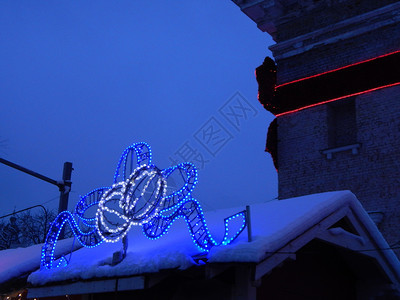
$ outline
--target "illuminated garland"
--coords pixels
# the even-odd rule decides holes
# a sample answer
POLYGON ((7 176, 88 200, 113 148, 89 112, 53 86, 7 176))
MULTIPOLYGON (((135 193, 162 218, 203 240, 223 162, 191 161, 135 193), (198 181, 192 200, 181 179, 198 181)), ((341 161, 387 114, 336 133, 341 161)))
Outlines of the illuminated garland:
POLYGON ((41 267, 47 269, 55 267, 66 266, 69 262, 63 256, 56 265, 54 252, 58 238, 65 223, 69 224, 74 235, 84 247, 94 247, 103 242, 116 242, 124 238, 132 226, 136 225, 141 226, 146 237, 150 239, 157 239, 166 233, 176 219, 182 218, 186 221, 193 241, 200 250, 208 252, 213 246, 230 244, 246 227, 246 215, 244 211, 225 219, 225 234, 221 243, 217 243, 212 237, 209 231, 199 202, 190 196, 197 183, 197 168, 192 164, 187 162, 162 170, 151 164, 151 150, 149 145, 145 143, 137 143, 125 149, 117 165, 112 187, 105 187, 94 190, 82 197, 75 208, 74 213, 66 211, 60 213, 51 225, 42 251, 41 267), (183 178, 184 184, 179 190, 167 194, 167 178, 176 171, 183 178), (241 218, 242 222, 237 230, 230 234, 228 228, 229 221, 236 218, 241 218), (87 216, 87 210, 94 206, 97 210, 94 217, 87 216))
POLYGON ((143 232, 149 239, 157 239, 166 233, 176 219, 180 218, 184 218, 188 226, 193 241, 200 250, 208 252, 213 246, 224 245, 228 245, 243 231, 246 226, 246 212, 244 211, 238 213, 230 217, 225 219, 225 232, 224 237, 221 243, 217 243, 212 237, 209 231, 199 202, 193 198, 189 198, 179 203, 174 213, 168 216, 163 216, 162 213, 153 218, 151 221, 142 225, 143 232), (230 220, 237 218, 238 217, 242 217, 242 223, 237 231, 230 237, 229 236, 228 224, 230 220))

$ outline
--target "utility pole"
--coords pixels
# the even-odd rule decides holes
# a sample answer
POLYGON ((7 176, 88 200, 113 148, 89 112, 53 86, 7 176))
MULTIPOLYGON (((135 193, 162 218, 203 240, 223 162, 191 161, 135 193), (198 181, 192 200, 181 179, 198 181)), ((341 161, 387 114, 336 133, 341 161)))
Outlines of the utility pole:
POLYGON ((63 172, 63 178, 62 176, 63 181, 63 185, 59 186, 60 194, 59 204, 58 213, 59 213, 68 209, 68 205, 69 193, 71 189, 71 183, 72 185, 71 178, 71 174, 73 169, 72 167, 72 163, 70 162, 66 162, 64 163, 63 172))
MULTIPOLYGON (((70 162, 65 162, 64 164, 62 181, 57 181, 48 177, 33 171, 14 163, 4 159, 0 157, 0 163, 2 163, 13 168, 42 180, 57 186, 60 192, 60 198, 59 202, 58 213, 68 209, 68 200, 72 182, 71 183, 72 163, 70 162)), ((64 234, 64 230, 60 234, 59 238, 63 240, 64 234)))

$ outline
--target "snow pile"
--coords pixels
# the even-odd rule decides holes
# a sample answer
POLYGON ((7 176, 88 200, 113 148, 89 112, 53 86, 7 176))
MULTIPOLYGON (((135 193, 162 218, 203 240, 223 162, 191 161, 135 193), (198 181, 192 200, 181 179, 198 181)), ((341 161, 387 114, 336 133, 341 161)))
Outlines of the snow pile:
MULTIPOLYGON (((163 269, 185 269, 195 264, 192 258, 195 254, 199 254, 199 250, 192 241, 187 227, 183 219, 178 219, 171 227, 168 234, 156 240, 149 240, 142 233, 140 227, 132 227, 128 237, 129 247, 127 257, 120 263, 114 266, 111 265, 113 253, 121 249, 122 243, 104 243, 94 248, 83 248, 75 252, 68 266, 49 270, 42 270, 32 273, 27 280, 34 285, 42 285, 47 283, 68 280, 84 280, 96 278, 136 275, 157 272, 163 269)), ((347 191, 340 191, 317 194, 290 199, 251 205, 251 219, 253 235, 253 241, 248 243, 246 229, 231 245, 212 248, 208 256, 208 262, 258 262, 267 256, 269 252, 274 252, 332 213, 344 206, 350 206, 357 211, 368 225, 370 231, 376 232, 375 238, 381 241, 382 245, 386 243, 353 194, 347 191)), ((213 237, 218 241, 222 239, 224 231, 223 223, 225 218, 245 209, 243 207, 207 212, 205 214, 207 223, 213 237)))
MULTIPOLYGON (((39 268, 40 267, 41 253, 41 249, 43 244, 39 244, 24 248, 9 249, 0 251, 0 285, 12 279, 20 277, 39 268)), ((72 248, 73 239, 65 239, 67 240, 62 240, 57 243, 56 252, 55 250, 56 257, 70 252, 72 248)), ((74 249, 77 249, 81 247, 78 242, 74 244, 74 249)))

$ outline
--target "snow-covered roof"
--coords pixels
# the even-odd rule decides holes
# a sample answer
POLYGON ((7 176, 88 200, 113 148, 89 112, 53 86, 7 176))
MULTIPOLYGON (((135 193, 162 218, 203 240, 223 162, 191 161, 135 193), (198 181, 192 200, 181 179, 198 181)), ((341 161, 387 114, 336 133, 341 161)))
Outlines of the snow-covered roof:
MULTIPOLYGON (((223 263, 251 263, 256 265, 255 279, 260 278, 313 239, 319 239, 338 246, 362 253, 376 260, 390 282, 397 286, 400 278, 400 263, 371 219, 353 194, 348 191, 338 191, 311 195, 250 205, 251 215, 252 241, 248 243, 248 236, 245 230, 231 245, 214 247, 207 255, 206 262, 210 266, 223 263), (353 231, 333 225, 345 217, 352 225, 353 231)), ((132 227, 128 237, 128 249, 126 258, 117 265, 112 265, 113 253, 122 249, 122 243, 104 243, 94 248, 82 248, 73 252, 68 266, 45 270, 37 270, 29 276, 28 281, 33 287, 30 291, 35 290, 47 293, 44 289, 50 284, 53 291, 57 290, 54 286, 62 286, 67 284, 101 280, 105 283, 108 279, 124 277, 137 278, 156 273, 161 270, 176 269, 185 270, 200 263, 194 258, 199 254, 199 250, 192 241, 187 227, 183 219, 178 219, 171 227, 167 234, 156 240, 149 240, 143 235, 140 227, 132 227)), ((29 248, 8 250, 0 252, 0 283, 33 271, 38 268, 40 261, 40 244, 29 248)), ((244 209, 243 207, 204 212, 211 233, 216 240, 221 240, 224 233, 224 219, 244 209)), ((71 242, 63 241, 57 244, 56 252, 62 253, 71 246, 71 242)), ((116 284, 110 283, 114 288, 116 284)))
MULTIPOLYGON (((9 249, 0 251, 0 290, 3 290, 11 281, 28 276, 32 272, 36 270, 40 267, 41 251, 43 244, 38 244, 29 247, 23 248, 9 249)), ((55 252, 56 257, 69 253, 72 249, 76 250, 82 247, 79 244, 74 242, 72 238, 68 239, 60 240, 55 252)))
MULTIPOLYGON (((348 191, 338 191, 311 195, 284 200, 262 203, 251 205, 251 212, 252 242, 248 242, 248 237, 245 231, 230 245, 213 247, 207 256, 208 263, 251 262, 261 264, 269 258, 292 243, 291 248, 293 252, 308 241, 317 237, 335 242, 335 236, 344 236, 345 245, 339 245, 358 251, 371 247, 385 249, 389 247, 374 224, 353 194, 348 191), (330 227, 345 215, 361 226, 359 231, 364 231, 367 235, 363 233, 353 234, 339 228, 330 227), (318 229, 312 234, 305 235, 318 224, 318 229), (361 240, 369 238, 370 242, 361 240)), ((104 243, 94 248, 83 248, 74 252, 68 266, 47 270, 38 270, 29 276, 28 281, 34 286, 42 286, 50 283, 100 279, 154 273, 164 269, 186 269, 196 264, 193 258, 199 251, 192 241, 184 220, 180 219, 175 222, 170 229, 169 233, 157 240, 149 240, 142 233, 140 227, 133 227, 128 238, 129 244, 127 256, 122 262, 114 266, 111 265, 113 253, 121 249, 121 243, 104 243)), ((210 230, 216 239, 223 237, 223 219, 243 209, 244 207, 205 212, 205 216, 210 230)), ((391 280, 397 282, 400 277, 400 265, 398 259, 390 249, 379 253, 386 263, 385 270, 390 273, 391 280)), ((264 267, 258 277, 268 270, 264 267)))

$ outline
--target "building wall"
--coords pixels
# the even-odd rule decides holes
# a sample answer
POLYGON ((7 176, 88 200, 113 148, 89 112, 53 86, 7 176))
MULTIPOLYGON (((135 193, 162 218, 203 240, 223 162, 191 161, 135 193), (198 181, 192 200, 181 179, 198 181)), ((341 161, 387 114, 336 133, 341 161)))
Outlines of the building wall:
MULTIPOLYGON (((276 58, 277 68, 277 78, 278 84, 289 82, 301 78, 317 74, 359 62, 399 50, 400 36, 400 23, 388 26, 376 31, 370 31, 358 36, 346 39, 340 40, 327 45, 324 44, 315 46, 311 49, 299 54, 285 58, 276 58)), ((279 57, 280 51, 273 51, 275 56, 279 57)))
POLYGON ((279 197, 282 199, 314 193, 347 189, 353 191, 367 211, 380 211, 384 213, 383 221, 379 226, 388 243, 392 244, 400 241, 400 92, 400 86, 394 86, 365 94, 355 97, 356 125, 356 142, 361 144, 359 154, 355 155, 349 150, 333 154, 333 159, 327 159, 326 155, 321 154, 321 150, 329 148, 328 119, 329 103, 279 117, 278 124, 279 197))
MULTIPOLYGON (((308 194, 336 190, 348 189, 354 192, 367 210, 384 212, 383 220, 379 227, 390 245, 400 241, 400 85, 385 88, 340 101, 354 101, 355 115, 353 120, 343 109, 343 117, 336 120, 334 103, 341 105, 338 101, 309 108, 277 117, 279 198, 283 199, 308 194), (360 144, 359 153, 354 156, 350 150, 333 154, 333 159, 328 159, 320 150, 336 147, 353 139, 355 144, 360 144), (338 143, 333 142, 334 131, 332 126, 334 122, 352 127, 348 132, 353 137, 349 139, 344 138, 338 143)), ((270 47, 277 65, 277 82, 279 91, 279 85, 371 59, 400 50, 400 2, 396 0, 301 0, 281 1, 233 0, 257 25, 260 30, 268 32, 277 43, 270 47)), ((340 128, 336 132, 346 133, 347 128, 340 128)), ((308 100, 299 96, 296 101, 308 100)), ((394 67, 392 72, 398 72, 398 67, 394 67)), ((373 70, 369 76, 373 76, 377 71, 373 70)), ((330 82, 324 82, 328 90, 330 82)))
MULTIPOLYGON (((355 193, 367 211, 383 212, 383 218, 378 226, 390 245, 400 242, 400 86, 397 85, 339 101, 355 101, 355 119, 352 128, 354 136, 354 144, 360 143, 359 153, 355 155, 349 150, 333 154, 333 158, 329 159, 320 151, 333 147, 332 138, 332 119, 333 103, 320 105, 278 117, 278 158, 279 198, 282 199, 319 192, 348 189, 355 193)), ((286 7, 286 15, 275 20, 277 44, 270 47, 276 60, 278 85, 346 66, 400 50, 400 3, 396 1, 369 1, 345 0, 343 1, 319 1, 314 4, 308 4, 299 9, 286 7)), ((301 5, 302 1, 294 1, 292 5, 301 5)), ((377 221, 382 214, 376 212, 377 221)), ((339 123, 349 122, 340 119, 339 123)))

